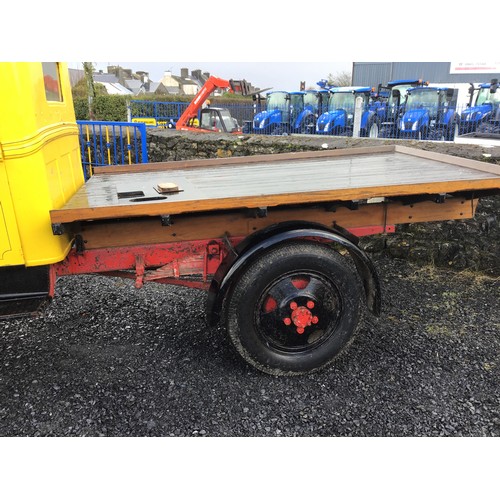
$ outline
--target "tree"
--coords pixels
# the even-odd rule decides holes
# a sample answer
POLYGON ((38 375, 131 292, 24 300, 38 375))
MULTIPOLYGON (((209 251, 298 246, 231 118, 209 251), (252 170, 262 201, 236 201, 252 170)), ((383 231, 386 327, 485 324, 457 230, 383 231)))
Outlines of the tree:
MULTIPOLYGON (((88 99, 88 85, 86 80, 87 79, 83 78, 72 87, 72 94, 74 100, 78 98, 83 99, 88 99)), ((107 95, 107 91, 105 86, 100 83, 94 82, 94 86, 95 96, 107 95)))
POLYGON ((336 87, 343 87, 352 85, 352 74, 347 71, 342 71, 335 74, 336 75, 329 74, 327 80, 328 78, 328 85, 336 87))
POLYGON ((93 120, 94 116, 92 106, 92 102, 95 96, 95 88, 94 84, 93 75, 94 68, 92 62, 84 62, 83 67, 85 75, 85 79, 87 83, 88 97, 88 106, 90 119, 93 120))

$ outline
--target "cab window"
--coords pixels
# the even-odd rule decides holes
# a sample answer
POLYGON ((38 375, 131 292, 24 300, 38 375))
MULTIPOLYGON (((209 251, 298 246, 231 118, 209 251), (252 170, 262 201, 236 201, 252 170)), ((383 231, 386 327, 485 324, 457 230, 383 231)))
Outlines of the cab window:
POLYGON ((50 101, 62 102, 62 97, 60 87, 58 64, 54 62, 43 62, 42 65, 46 99, 50 101))

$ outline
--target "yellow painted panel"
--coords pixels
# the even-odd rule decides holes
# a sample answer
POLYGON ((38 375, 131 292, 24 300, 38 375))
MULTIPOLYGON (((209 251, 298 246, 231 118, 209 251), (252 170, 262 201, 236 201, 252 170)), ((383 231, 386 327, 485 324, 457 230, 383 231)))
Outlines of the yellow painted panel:
MULTIPOLYGON (((137 123, 143 123, 147 125, 151 125, 156 126, 157 124, 157 122, 155 118, 147 118, 143 117, 145 118, 134 118, 133 117, 132 122, 137 123)), ((167 122, 162 122, 165 123, 167 122)))
POLYGON ((13 209, 11 213, 4 211, 5 223, 9 236, 16 230, 22 251, 23 263, 29 266, 53 263, 64 259, 71 246, 71 235, 53 236, 49 212, 53 209, 62 207, 84 182, 79 149, 78 130, 76 123, 67 68, 65 64, 57 63, 0 63, 0 110, 0 141, 2 148, 4 174, 9 193, 2 193, 3 198, 9 195, 13 209))
POLYGON ((21 245, 17 229, 17 224, 10 195, 9 187, 3 163, 0 158, 0 266, 7 265, 19 265, 24 264, 24 260, 22 252, 21 245))

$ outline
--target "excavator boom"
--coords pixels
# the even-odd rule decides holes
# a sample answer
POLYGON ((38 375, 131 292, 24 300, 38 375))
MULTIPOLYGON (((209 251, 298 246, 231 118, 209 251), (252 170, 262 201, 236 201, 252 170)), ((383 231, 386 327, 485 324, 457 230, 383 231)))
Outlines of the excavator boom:
POLYGON ((231 82, 211 75, 206 82, 193 99, 177 122, 176 127, 177 130, 197 130, 197 128, 189 125, 191 121, 197 118, 199 110, 200 110, 206 100, 213 91, 219 88, 227 89, 228 87, 232 93, 233 91, 231 82))

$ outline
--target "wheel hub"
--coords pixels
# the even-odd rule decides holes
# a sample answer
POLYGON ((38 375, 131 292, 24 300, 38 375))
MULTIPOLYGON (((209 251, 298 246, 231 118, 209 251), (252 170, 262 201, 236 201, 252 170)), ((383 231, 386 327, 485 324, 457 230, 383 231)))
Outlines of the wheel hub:
POLYGON ((313 301, 309 300, 305 306, 298 306, 296 302, 292 301, 290 304, 290 308, 292 311, 291 315, 283 319, 285 325, 289 326, 293 324, 296 328, 297 333, 300 334, 304 333, 306 327, 310 326, 311 324, 315 324, 319 321, 318 317, 313 315, 311 311, 315 305, 313 301))

